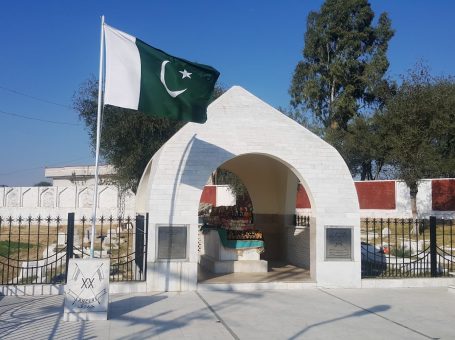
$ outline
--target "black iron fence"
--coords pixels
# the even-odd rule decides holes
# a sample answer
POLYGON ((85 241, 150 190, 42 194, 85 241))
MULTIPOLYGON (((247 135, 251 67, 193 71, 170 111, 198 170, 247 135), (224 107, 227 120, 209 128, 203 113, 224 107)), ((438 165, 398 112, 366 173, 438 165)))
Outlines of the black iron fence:
POLYGON ((428 219, 362 219, 361 225, 362 278, 374 278, 437 277, 455 275, 455 229, 452 219, 437 219, 434 216, 428 219))
POLYGON ((294 215, 294 225, 297 226, 304 226, 309 227, 310 225, 310 216, 300 215, 294 215))
MULTIPOLYGON (((1 284, 46 284, 65 283, 69 258, 90 258, 91 232, 91 221, 85 218, 75 222, 74 213, 69 213, 67 219, 49 217, 45 218, 4 218, 0 216, 0 278, 1 284)), ((128 217, 124 218, 102 217, 97 221, 94 243, 94 257, 101 258, 110 258, 110 281, 138 281, 145 280, 146 268, 148 225, 148 218, 138 214, 135 219, 128 217)))
POLYGON ((18 217, 18 219, 0 217, 0 266, 1 284, 59 283, 64 282, 66 277, 66 257, 67 249, 66 245, 67 221, 60 218, 43 218, 39 217, 35 219, 18 217))

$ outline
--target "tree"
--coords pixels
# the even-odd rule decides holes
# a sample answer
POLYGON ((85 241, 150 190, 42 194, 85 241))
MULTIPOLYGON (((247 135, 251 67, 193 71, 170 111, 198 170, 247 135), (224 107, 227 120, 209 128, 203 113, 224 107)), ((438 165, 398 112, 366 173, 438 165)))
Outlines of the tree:
POLYGON ((382 105, 384 96, 388 93, 390 85, 384 77, 389 65, 386 54, 388 47, 388 43, 394 33, 391 27, 391 22, 386 13, 380 15, 377 26, 372 26, 374 14, 367 0, 326 0, 319 12, 310 12, 307 19, 307 29, 305 35, 305 45, 303 51, 303 60, 299 62, 295 69, 290 89, 291 103, 295 108, 299 107, 311 111, 315 118, 327 128, 347 130, 349 121, 354 117, 370 108, 382 105))
POLYGON ((386 176, 387 172, 384 169, 388 163, 389 159, 389 147, 385 139, 386 132, 378 120, 377 115, 369 117, 356 117, 349 123, 346 131, 340 129, 334 130, 328 128, 324 138, 338 150, 345 160, 352 174, 356 176, 360 176, 360 180, 373 180, 386 176))
POLYGON ((410 189, 413 214, 416 215, 416 197, 418 190, 418 181, 424 178, 455 177, 455 79, 451 77, 432 77, 427 67, 418 65, 404 77, 401 85, 398 89, 396 95, 386 103, 386 110, 377 117, 386 132, 387 130, 386 142, 390 151, 390 161, 396 168, 399 177, 406 182, 410 189))
MULTIPOLYGON (((102 126, 102 134, 100 142, 100 154, 104 161, 114 166, 116 173, 109 180, 123 190, 131 189, 135 193, 143 172, 147 164, 156 151, 174 134, 186 123, 165 118, 159 118, 151 117, 139 112, 110 106, 106 106, 103 111, 102 126)), ((79 114, 80 119, 84 121, 90 137, 92 149, 95 150, 98 88, 98 80, 92 77, 82 84, 73 97, 73 107, 79 114)), ((223 86, 217 85, 215 95, 220 96, 224 91, 223 86)))
POLYGON ((41 181, 33 185, 36 187, 45 187, 52 186, 52 184, 50 182, 46 181, 41 181))
POLYGON ((239 177, 234 173, 228 170, 220 168, 217 168, 215 172, 212 175, 212 182, 217 185, 228 185, 231 192, 236 198, 236 201, 239 202, 249 201, 250 200, 248 191, 246 187, 239 177))

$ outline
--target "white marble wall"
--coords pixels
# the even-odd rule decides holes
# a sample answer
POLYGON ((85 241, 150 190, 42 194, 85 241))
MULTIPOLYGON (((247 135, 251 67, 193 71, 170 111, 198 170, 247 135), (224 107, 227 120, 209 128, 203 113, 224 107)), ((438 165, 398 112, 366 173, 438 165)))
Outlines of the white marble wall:
MULTIPOLYGON (((249 159, 264 157, 274 159, 298 177, 308 194, 313 208, 310 231, 310 269, 312 278, 321 287, 360 287, 360 248, 354 248, 354 261, 324 261, 324 225, 352 226, 354 243, 360 243, 360 218, 356 191, 352 178, 344 161, 335 149, 301 126, 240 87, 233 87, 209 106, 207 123, 202 124, 188 123, 167 142, 153 157, 146 170, 139 186, 137 199, 141 212, 150 212, 147 287, 149 291, 174 290, 194 290, 197 284, 198 238, 198 222, 197 211, 202 190, 212 172, 228 161, 243 155, 249 159), (188 261, 157 261, 156 254, 155 228, 159 224, 170 225, 182 224, 189 225, 188 261)), ((286 177, 280 176, 283 181, 277 187, 283 190, 287 187, 286 177)), ((261 200, 258 191, 249 193, 261 200)), ((276 213, 273 211, 264 211, 261 213, 276 213)), ((267 196, 272 200, 276 197, 267 196)))
POLYGON ((292 264, 303 268, 310 269, 310 226, 288 226, 287 229, 286 242, 286 252, 287 260, 292 264))
MULTIPOLYGON (((59 216, 65 218, 69 212, 74 212, 77 220, 83 216, 89 217, 92 213, 93 197, 93 186, 52 186, 50 187, 4 187, 0 188, 0 216, 17 218, 19 216, 45 217, 49 216, 54 217, 59 216)), ((135 212, 135 197, 133 193, 129 192, 125 194, 124 201, 120 196, 117 187, 103 185, 98 187, 98 195, 97 216, 118 216, 123 213, 124 216, 134 216, 135 212)))

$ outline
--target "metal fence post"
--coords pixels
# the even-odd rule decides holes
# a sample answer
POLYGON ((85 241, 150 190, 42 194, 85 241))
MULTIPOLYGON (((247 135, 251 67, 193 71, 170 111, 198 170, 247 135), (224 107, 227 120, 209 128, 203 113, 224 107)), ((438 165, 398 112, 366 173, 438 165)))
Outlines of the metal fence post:
POLYGON ((141 277, 145 269, 144 268, 144 227, 145 225, 144 220, 144 216, 142 215, 137 215, 136 218, 135 242, 135 262, 139 270, 141 277))
POLYGON ((143 280, 146 280, 147 275, 147 271, 148 243, 148 239, 149 221, 149 213, 146 213, 145 220, 145 230, 144 249, 144 264, 143 269, 144 267, 144 275, 143 280))
POLYGON ((431 277, 436 277, 437 275, 437 254, 436 245, 437 247, 436 238, 436 217, 434 216, 430 216, 430 259, 431 277))
POLYGON ((67 282, 68 273, 68 269, 69 259, 73 257, 74 237, 74 224, 75 214, 73 213, 68 213, 67 233, 66 252, 66 261, 65 278, 65 282, 67 282))

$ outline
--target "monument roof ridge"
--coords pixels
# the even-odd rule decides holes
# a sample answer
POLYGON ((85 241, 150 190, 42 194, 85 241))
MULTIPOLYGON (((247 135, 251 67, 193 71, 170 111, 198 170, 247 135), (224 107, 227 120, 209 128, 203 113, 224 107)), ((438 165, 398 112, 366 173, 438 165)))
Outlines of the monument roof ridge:
POLYGON ((207 111, 208 115, 208 120, 217 119, 223 117, 227 118, 235 116, 245 117, 246 115, 251 116, 259 115, 263 117, 266 115, 270 115, 285 116, 285 115, 269 104, 242 87, 236 85, 229 89, 212 103, 209 106, 207 111), (225 116, 228 112, 229 116, 225 116))
POLYGON ((219 125, 219 122, 225 126, 230 126, 247 125, 252 122, 257 128, 271 125, 276 127, 280 126, 287 129, 288 132, 293 131, 298 131, 298 133, 305 133, 312 136, 311 138, 320 139, 302 125, 298 123, 268 103, 253 94, 241 86, 235 85, 230 88, 218 98, 208 107, 207 114, 208 119, 206 125, 211 126, 212 124, 219 125))

